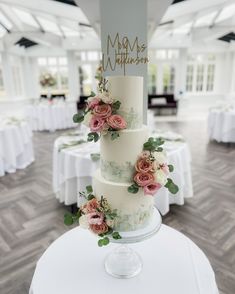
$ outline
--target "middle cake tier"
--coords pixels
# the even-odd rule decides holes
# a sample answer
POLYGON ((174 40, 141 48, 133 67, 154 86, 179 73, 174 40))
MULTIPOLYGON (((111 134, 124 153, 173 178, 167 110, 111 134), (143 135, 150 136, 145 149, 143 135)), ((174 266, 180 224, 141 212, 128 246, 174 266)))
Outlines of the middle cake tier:
POLYGON ((131 130, 124 130, 120 132, 120 137, 115 140, 111 140, 111 136, 101 136, 100 144, 101 166, 101 174, 105 180, 116 182, 123 183, 133 182, 132 181, 134 173, 134 167, 138 157, 143 149, 143 144, 148 140, 149 132, 147 126, 143 125, 142 128, 131 130))

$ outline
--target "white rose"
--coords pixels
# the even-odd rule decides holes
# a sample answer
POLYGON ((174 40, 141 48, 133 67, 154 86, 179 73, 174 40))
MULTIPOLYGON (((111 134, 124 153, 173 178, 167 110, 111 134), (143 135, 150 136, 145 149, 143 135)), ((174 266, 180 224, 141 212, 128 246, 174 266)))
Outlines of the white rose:
POLYGON ((165 163, 167 162, 167 158, 165 153, 163 152, 155 152, 154 155, 155 159, 157 163, 158 164, 160 165, 165 163))
POLYGON ((88 128, 89 126, 90 121, 92 117, 92 116, 91 112, 89 112, 85 115, 84 119, 83 124, 87 126, 88 128))
POLYGON ((82 215, 79 219, 79 224, 82 228, 87 229, 89 228, 89 225, 86 215, 82 215))
POLYGON ((158 170, 157 170, 155 174, 156 182, 163 186, 165 186, 165 185, 167 182, 167 175, 160 169, 158 170))
POLYGON ((99 96, 104 103, 108 104, 112 104, 113 103, 113 99, 111 98, 109 93, 104 91, 104 92, 99 95, 99 96))

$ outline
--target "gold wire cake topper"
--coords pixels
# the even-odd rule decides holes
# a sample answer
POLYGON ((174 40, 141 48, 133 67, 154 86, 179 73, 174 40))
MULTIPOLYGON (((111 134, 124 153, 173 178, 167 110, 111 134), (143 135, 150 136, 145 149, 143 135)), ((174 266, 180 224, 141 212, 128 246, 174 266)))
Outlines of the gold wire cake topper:
POLYGON ((118 32, 113 40, 109 34, 107 40, 106 52, 103 52, 102 57, 102 68, 105 72, 109 67, 111 71, 115 71, 116 67, 119 66, 123 69, 123 74, 126 75, 126 65, 134 65, 145 64, 150 61, 146 55, 147 47, 144 43, 140 43, 137 35, 132 43, 127 36, 121 37, 118 32))

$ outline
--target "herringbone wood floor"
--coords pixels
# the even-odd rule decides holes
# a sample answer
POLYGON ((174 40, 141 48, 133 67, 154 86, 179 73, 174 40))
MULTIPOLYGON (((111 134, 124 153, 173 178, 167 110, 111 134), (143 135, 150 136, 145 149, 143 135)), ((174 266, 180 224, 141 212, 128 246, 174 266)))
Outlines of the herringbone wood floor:
MULTIPOLYGON (((206 124, 202 122, 182 122, 164 123, 157 123, 157 128, 176 131, 183 134, 191 148, 193 161, 192 166, 195 197, 186 201, 185 206, 171 206, 171 212, 163 218, 165 223, 179 230, 192 239, 207 255, 214 269, 221 294, 235 294, 235 145, 208 143, 206 131, 206 124)), ((34 139, 36 162, 26 169, 0 178, 0 294, 27 294, 35 266, 36 262, 51 242, 67 230, 63 223, 63 216, 65 209, 55 198, 51 190, 52 168, 52 149, 54 140, 61 133, 35 133, 34 139)))

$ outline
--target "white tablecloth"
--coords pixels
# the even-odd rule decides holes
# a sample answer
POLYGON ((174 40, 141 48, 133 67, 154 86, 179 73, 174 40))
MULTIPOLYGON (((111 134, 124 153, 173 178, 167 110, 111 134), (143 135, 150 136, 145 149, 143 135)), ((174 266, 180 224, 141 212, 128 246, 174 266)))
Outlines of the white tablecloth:
POLYGON ((30 105, 26 106, 25 114, 31 125, 34 131, 44 131, 42 130, 52 131, 69 128, 75 127, 78 125, 73 122, 73 116, 77 111, 75 103, 68 103, 48 104, 43 103, 36 105, 30 105))
MULTIPOLYGON (((85 143, 76 147, 64 149, 59 152, 59 146, 64 143, 77 140, 80 138, 70 137, 59 137, 55 142, 54 146, 53 161, 53 189, 58 199, 68 205, 78 202, 78 206, 79 202, 78 191, 84 191, 86 186, 92 183, 92 177, 94 173, 99 167, 99 161, 93 161, 91 158, 90 153, 99 153, 99 143, 85 143)), ((162 215, 166 214, 169 210, 169 205, 175 203, 183 206, 185 198, 193 196, 191 172, 190 161, 191 163, 190 152, 187 143, 183 142, 167 142, 165 144, 165 148, 167 151, 169 159, 169 163, 173 164, 175 169, 173 173, 171 173, 171 177, 180 188, 179 192, 175 195, 173 195, 163 188, 159 190, 155 197, 155 203, 162 215)))
POLYGON ((76 228, 63 235, 50 246, 38 261, 30 289, 30 294, 65 294, 70 293, 93 294, 133 294, 159 294, 219 294, 215 279, 214 273, 208 260, 202 251, 189 239, 177 231, 163 224, 160 231, 150 239, 131 245, 131 247, 139 253, 143 261, 143 268, 141 273, 136 277, 129 279, 117 279, 110 276, 104 271, 104 258, 108 253, 118 245, 112 244, 101 248, 97 246, 97 237, 92 234, 88 231, 80 228, 76 228))
POLYGON ((16 169, 23 169, 34 161, 34 156, 32 138, 32 132, 29 124, 25 122, 22 122, 18 124, 1 124, 0 127, 0 176, 4 176, 5 172, 12 173, 16 171, 16 169))
POLYGON ((60 202, 64 202, 66 206, 77 202, 78 198, 78 192, 85 190, 86 186, 92 184, 92 176, 99 167, 99 161, 92 161, 90 154, 99 152, 99 143, 90 142, 86 143, 73 147, 64 149, 59 151, 61 144, 83 139, 86 140, 88 136, 74 137, 72 136, 66 137, 61 136, 55 141, 53 155, 53 190, 60 202))
POLYGON ((212 110, 209 112, 208 119, 208 127, 209 137, 211 140, 215 140, 219 142, 235 142, 235 110, 226 111, 216 110, 212 110))

